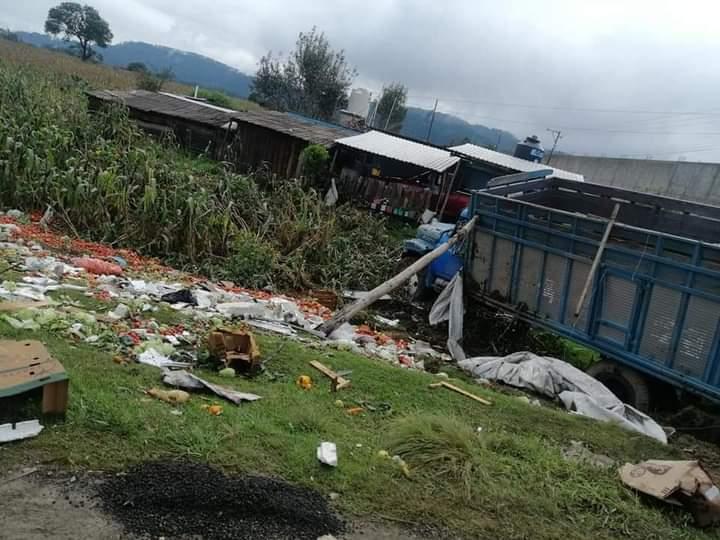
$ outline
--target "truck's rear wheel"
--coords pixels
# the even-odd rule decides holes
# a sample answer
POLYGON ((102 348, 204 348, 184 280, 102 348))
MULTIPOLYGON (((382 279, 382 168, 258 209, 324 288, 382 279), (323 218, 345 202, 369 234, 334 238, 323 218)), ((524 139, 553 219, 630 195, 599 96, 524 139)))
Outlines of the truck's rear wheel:
POLYGON ((646 377, 634 370, 620 365, 610 360, 601 360, 588 368, 587 373, 595 378, 606 386, 622 401, 642 411, 647 412, 650 408, 650 386, 646 377))

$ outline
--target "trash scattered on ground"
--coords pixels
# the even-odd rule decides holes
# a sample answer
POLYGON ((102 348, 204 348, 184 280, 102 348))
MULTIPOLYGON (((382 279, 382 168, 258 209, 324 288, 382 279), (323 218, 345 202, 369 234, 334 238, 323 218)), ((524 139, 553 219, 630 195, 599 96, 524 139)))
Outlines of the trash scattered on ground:
POLYGON ((345 526, 331 509, 329 501, 319 492, 268 477, 238 476, 226 475, 208 465, 179 460, 142 463, 119 475, 111 475, 97 488, 103 508, 120 521, 128 533, 155 538, 201 537, 210 540, 236 539, 241 540, 254 540, 262 538, 291 538, 301 540, 315 540, 325 534, 340 534, 345 526))
POLYGON ((82 268, 91 273, 101 275, 122 275, 123 269, 119 265, 98 259, 87 257, 82 257, 80 258, 75 258, 71 259, 72 264, 77 267, 82 268))
POLYGON ((42 386, 42 414, 64 415, 68 405, 68 377, 61 363, 53 358, 42 343, 38 341, 24 341, 2 340, 0 344, 0 399, 25 393, 42 386))
POLYGON ((567 461, 591 465, 591 466, 606 469, 615 466, 615 460, 606 455, 594 453, 581 441, 571 440, 569 446, 562 449, 562 456, 567 461))
POLYGON ((457 365, 474 377, 497 381, 513 386, 530 390, 561 401, 568 410, 603 421, 615 422, 627 429, 642 433, 663 443, 667 443, 667 437, 661 426, 648 416, 634 408, 621 402, 607 387, 597 380, 566 362, 550 357, 542 357, 529 352, 517 352, 504 357, 477 357, 460 361, 457 365))
POLYGON ((146 391, 146 394, 171 404, 179 404, 187 402, 190 398, 190 396, 187 392, 180 390, 173 390, 167 391, 156 388, 152 388, 146 391))
POLYGON ((402 457, 398 455, 394 455, 392 458, 392 462, 397 466, 407 478, 411 477, 409 468, 406 462, 402 458, 402 457))
POLYGON ((218 375, 222 377, 229 378, 233 378, 237 375, 235 369, 229 367, 219 370, 218 375))
POLYGON ((443 387, 453 391, 464 396, 480 403, 484 405, 492 405, 492 402, 469 392, 450 383, 446 381, 440 381, 442 382, 431 383, 428 387, 433 388, 443 387))
POLYGON ((640 492, 669 503, 684 506, 693 516, 697 525, 703 527, 720 523, 720 491, 709 475, 698 461, 671 461, 650 460, 635 464, 626 464, 619 469, 620 478, 624 484, 640 492))
MULTIPOLYGON (((344 299, 348 299, 355 300, 362 299, 367 297, 370 291, 361 291, 345 290, 342 295, 344 299)), ((377 299, 379 301, 387 301, 392 300, 392 297, 388 294, 382 296, 377 299)))
POLYGON ((322 373, 331 380, 331 390, 335 392, 342 389, 350 387, 351 381, 343 377, 320 362, 318 361, 311 361, 310 365, 314 368, 322 373))
POLYGON ((36 418, 32 420, 22 421, 14 424, 8 423, 0 425, 0 443, 8 442, 30 438, 37 436, 44 428, 36 418))
POLYGON ((237 405, 247 401, 249 402, 261 399, 261 396, 250 393, 241 392, 219 385, 211 383, 193 374, 186 371, 170 371, 166 370, 163 375, 163 383, 171 386, 184 388, 191 391, 206 390, 211 392, 237 405))
POLYGON ((259 366, 260 351, 253 334, 246 328, 228 329, 230 328, 221 328, 210 333, 208 337, 208 348, 211 354, 220 358, 224 363, 226 367, 236 369, 234 370, 252 371, 259 366))
POLYGON ((216 404, 210 405, 205 404, 201 406, 202 409, 207 411, 210 414, 214 416, 220 416, 223 412, 223 407, 220 405, 216 404))
POLYGON ((153 348, 149 348, 138 355, 138 362, 144 364, 160 368, 173 367, 189 367, 191 364, 184 362, 177 362, 172 360, 163 354, 157 351, 153 348))
POLYGON ((444 321, 449 321, 447 346, 453 359, 460 361, 466 358, 465 354, 460 344, 463 337, 463 322, 464 314, 463 291, 463 283, 462 272, 457 272, 447 286, 443 289, 429 312, 429 324, 434 325, 444 321))
POLYGON ((337 450, 335 443, 329 442, 321 442, 316 451, 317 459, 322 463, 332 467, 337 467, 338 463, 337 450))
POLYGON ((297 380, 296 382, 297 386, 298 386, 304 390, 309 390, 312 388, 313 384, 311 377, 307 375, 300 375, 297 380))
POLYGON ((400 323, 400 319, 389 319, 380 315, 375 314, 373 317, 374 320, 381 325, 392 328, 397 328, 400 323))

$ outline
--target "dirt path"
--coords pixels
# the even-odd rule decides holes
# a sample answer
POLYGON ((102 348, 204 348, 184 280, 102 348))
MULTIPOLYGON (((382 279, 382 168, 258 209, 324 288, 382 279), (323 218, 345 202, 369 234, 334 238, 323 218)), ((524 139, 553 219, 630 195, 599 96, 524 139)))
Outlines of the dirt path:
MULTIPOLYGON (((68 473, 41 469, 24 476, 30 469, 19 468, 0 474, 0 540, 43 540, 50 537, 56 540, 76 540, 80 538, 91 540, 140 540, 138 536, 126 532, 120 524, 102 510, 100 501, 95 493, 95 487, 102 481, 100 475, 86 474, 79 477, 68 473)), ((353 522, 350 527, 351 531, 339 537, 338 540, 376 539, 381 540, 421 540, 425 538, 398 528, 381 523, 367 522, 353 522)))

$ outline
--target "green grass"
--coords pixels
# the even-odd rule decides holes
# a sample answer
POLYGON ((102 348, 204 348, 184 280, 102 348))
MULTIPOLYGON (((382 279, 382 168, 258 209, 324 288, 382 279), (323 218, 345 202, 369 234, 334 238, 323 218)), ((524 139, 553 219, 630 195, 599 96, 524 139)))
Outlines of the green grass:
POLYGON ((89 346, 72 344, 51 335, 17 332, 0 322, 0 337, 42 339, 67 368, 71 378, 70 406, 66 422, 49 425, 38 438, 0 447, 0 461, 5 464, 35 460, 76 468, 119 469, 142 460, 181 455, 215 464, 231 471, 249 471, 277 475, 324 491, 340 493, 339 509, 350 515, 384 517, 445 527, 470 538, 636 538, 649 539, 714 538, 688 525, 688 515, 667 506, 649 504, 623 487, 614 470, 605 471, 564 461, 559 450, 573 440, 583 440, 590 448, 623 462, 652 458, 673 458, 675 451, 639 435, 550 408, 529 406, 515 398, 460 381, 456 384, 493 400, 494 406, 485 407, 444 389, 428 389, 433 375, 399 369, 349 353, 307 347, 268 336, 258 336, 262 352, 271 358, 267 372, 252 380, 220 378, 205 370, 200 373, 208 379, 262 395, 263 400, 239 407, 208 397, 195 394, 176 417, 169 405, 146 397, 142 391, 161 384, 158 370, 140 365, 121 366, 112 362, 110 355, 89 346), (469 463, 467 475, 448 474, 446 462, 418 459, 397 445, 409 431, 416 440, 427 441, 428 430, 433 444, 414 445, 431 454, 438 448, 457 457, 457 463, 469 463), (352 387, 337 394, 330 393, 328 380, 306 364, 314 358, 337 370, 352 369, 352 387), (320 441, 334 441, 338 446, 339 468, 326 470, 316 461, 315 450, 320 441), (397 465, 376 455, 391 445, 407 457, 412 476, 407 479, 397 465), (362 402, 377 406, 378 411, 352 416, 334 402, 340 398, 346 407, 362 402), (299 390, 294 381, 301 374, 309 374, 316 383, 311 391, 299 390), (209 403, 222 403, 225 412, 219 417, 211 416, 200 407, 209 403), (455 438, 449 449, 441 443, 448 434, 455 438))

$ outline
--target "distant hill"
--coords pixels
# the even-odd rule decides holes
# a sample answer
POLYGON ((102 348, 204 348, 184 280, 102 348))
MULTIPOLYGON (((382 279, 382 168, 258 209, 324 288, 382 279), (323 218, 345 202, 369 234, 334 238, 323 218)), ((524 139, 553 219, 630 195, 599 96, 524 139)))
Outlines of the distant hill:
MULTIPOLYGON (((494 147, 500 141, 498 151, 512 154, 518 141, 517 137, 509 132, 487 127, 483 125, 472 124, 454 115, 443 113, 436 113, 432 128, 430 142, 440 146, 458 145, 467 142, 482 146, 494 147)), ((432 111, 419 108, 409 107, 400 134, 420 140, 425 140, 430 123, 432 111)))
MULTIPOLYGON (((123 42, 98 51, 103 55, 103 62, 110 65, 124 67, 133 62, 142 62, 153 70, 172 69, 178 81, 190 84, 197 84, 205 88, 219 89, 237 97, 247 97, 250 92, 250 86, 253 78, 232 67, 205 56, 168 47, 141 42, 123 42)), ((25 32, 16 32, 21 41, 40 47, 67 49, 68 43, 44 34, 25 32)))
MULTIPOLYGON (((122 68, 133 62, 142 62, 155 71, 170 67, 175 74, 177 81, 189 84, 197 84, 205 88, 217 89, 234 96, 245 97, 249 95, 252 77, 216 60, 194 53, 187 52, 168 47, 139 42, 125 42, 100 50, 104 63, 122 68)), ((442 146, 454 145, 470 142, 477 145, 494 147, 500 141, 498 151, 512 153, 518 140, 512 133, 476 124, 472 124, 454 115, 443 113, 436 113, 431 135, 431 143, 442 146)), ((425 140, 430 120, 431 111, 410 106, 400 134, 420 140, 425 140)), ((63 49, 68 47, 68 43, 41 33, 15 32, 21 41, 39 47, 63 49)))

